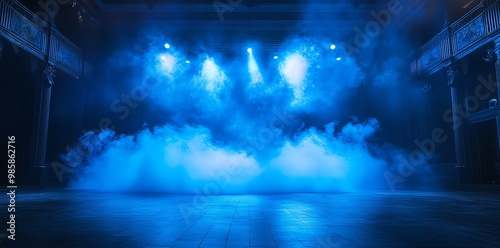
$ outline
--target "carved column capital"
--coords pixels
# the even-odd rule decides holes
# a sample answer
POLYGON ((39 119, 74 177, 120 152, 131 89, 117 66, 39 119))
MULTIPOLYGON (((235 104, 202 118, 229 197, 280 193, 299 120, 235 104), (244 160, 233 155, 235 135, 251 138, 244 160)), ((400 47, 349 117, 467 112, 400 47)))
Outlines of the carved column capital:
POLYGON ((448 80, 447 85, 451 87, 455 87, 456 86, 455 81, 455 79, 457 75, 457 71, 453 65, 451 65, 446 68, 446 72, 448 80))
POLYGON ((492 52, 496 54, 496 58, 500 57, 500 35, 497 34, 497 36, 494 40, 494 44, 495 46, 493 50, 492 48, 492 52))
POLYGON ((55 68, 51 65, 47 65, 43 72, 43 75, 47 80, 49 84, 49 88, 50 87, 54 85, 55 73, 56 73, 55 68))
POLYGON ((496 62, 499 54, 498 48, 489 48, 486 50, 486 54, 484 58, 483 59, 484 61, 494 63, 496 62))

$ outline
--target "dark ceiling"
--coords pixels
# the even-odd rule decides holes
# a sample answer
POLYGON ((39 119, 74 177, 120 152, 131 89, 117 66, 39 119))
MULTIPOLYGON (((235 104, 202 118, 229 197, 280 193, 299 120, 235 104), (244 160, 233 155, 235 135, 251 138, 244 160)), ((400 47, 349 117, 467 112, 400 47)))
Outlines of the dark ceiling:
MULTIPOLYGON (((156 29, 168 35, 174 34, 179 37, 215 38, 217 46, 226 47, 248 40, 260 41, 265 46, 275 46, 281 44, 284 38, 295 35, 316 35, 342 41, 352 40, 356 34, 354 27, 364 29, 369 22, 374 21, 373 12, 387 11, 391 2, 401 3, 403 11, 396 15, 392 15, 390 25, 384 29, 404 27, 406 34, 419 33, 416 43, 422 44, 442 29, 445 22, 445 14, 452 22, 478 4, 481 0, 287 0, 96 0, 74 0, 60 6, 56 22, 58 28, 69 37, 76 36, 72 40, 79 44, 78 16, 81 12, 80 5, 87 6, 87 13, 83 16, 86 21, 93 17, 105 31, 126 31, 135 32, 139 30, 156 29), (76 4, 77 8, 72 7, 76 4)), ((37 1, 19 0, 34 12, 41 11, 42 7, 37 1)))
MULTIPOLYGON (((275 46, 281 43, 285 37, 293 35, 319 35, 341 40, 355 36, 354 27, 358 26, 364 28, 367 22, 374 20, 371 11, 383 11, 388 9, 389 0, 291 0, 161 0, 157 1, 147 0, 94 0, 96 4, 103 14, 103 22, 109 27, 115 29, 124 29, 157 28, 166 32, 173 32, 182 36, 218 36, 217 45, 225 47, 240 43, 245 40, 252 39, 261 41, 264 46, 275 46), (223 45, 220 40, 224 40, 223 45)), ((405 16, 417 9, 425 0, 400 0, 405 12, 391 19, 396 23, 401 23, 405 16)))

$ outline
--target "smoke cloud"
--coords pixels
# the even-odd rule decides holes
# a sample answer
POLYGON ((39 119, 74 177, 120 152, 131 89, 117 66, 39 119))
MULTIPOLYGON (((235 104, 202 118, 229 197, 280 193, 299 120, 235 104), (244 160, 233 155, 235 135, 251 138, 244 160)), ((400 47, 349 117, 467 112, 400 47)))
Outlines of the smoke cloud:
POLYGON ((144 100, 139 103, 148 106, 149 112, 144 115, 144 127, 133 134, 123 134, 108 130, 85 133, 77 144, 86 151, 83 156, 72 151, 60 156, 63 161, 75 168, 70 187, 77 189, 112 191, 154 191, 178 193, 194 193, 198 189, 211 188, 213 193, 254 193, 343 191, 369 187, 385 187, 387 182, 382 173, 397 166, 397 158, 405 155, 404 151, 376 138, 382 127, 376 118, 358 119, 356 109, 349 109, 350 96, 358 94, 358 87, 368 83, 372 87, 386 87, 400 81, 401 75, 394 69, 405 61, 390 59, 379 65, 374 61, 370 66, 383 70, 377 76, 368 78, 374 72, 367 69, 368 62, 346 55, 332 54, 329 40, 319 37, 297 37, 288 39, 277 53, 278 59, 267 59, 257 53, 249 55, 245 48, 240 55, 229 59, 212 51, 191 52, 172 43, 169 49, 164 48, 165 37, 154 34, 145 36, 146 41, 140 42, 142 48, 115 54, 109 61, 108 66, 117 70, 121 68, 136 68, 123 79, 130 88, 145 84, 144 100))

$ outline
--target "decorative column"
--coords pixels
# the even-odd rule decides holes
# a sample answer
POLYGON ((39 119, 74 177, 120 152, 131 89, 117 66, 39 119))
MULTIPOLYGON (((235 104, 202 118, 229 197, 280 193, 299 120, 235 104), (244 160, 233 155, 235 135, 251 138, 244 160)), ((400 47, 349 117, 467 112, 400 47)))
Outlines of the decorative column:
MULTIPOLYGON (((492 62, 496 62, 495 63, 496 85, 498 94, 497 97, 497 105, 500 99, 500 58, 500 34, 497 33, 497 37, 495 39, 495 48, 491 55, 492 55, 492 62)), ((500 148, 500 114, 498 111, 498 107, 497 109, 497 115, 496 119, 497 129, 497 139, 499 150, 500 148)), ((496 162, 496 180, 500 182, 500 163, 496 162)))
POLYGON ((495 40, 495 49, 493 53, 492 54, 493 57, 492 60, 496 60, 495 64, 496 76, 496 80, 498 96, 500 98, 500 56, 500 34, 497 34, 497 36, 495 40))
POLYGON ((36 145, 35 166, 44 166, 46 163, 46 151, 48 131, 50 107, 51 93, 52 86, 54 85, 55 74, 55 70, 52 65, 48 65, 43 72, 43 76, 44 80, 42 80, 41 85, 41 93, 39 109, 38 122, 36 145))
POLYGON ((448 81, 448 86, 450 86, 451 92, 452 109, 453 117, 453 124, 455 148, 456 163, 456 167, 465 167, 464 160, 464 150, 463 129, 463 124, 462 126, 463 121, 459 120, 459 118, 463 118, 457 113, 460 113, 460 99, 459 92, 457 84, 455 80, 457 75, 457 70, 451 65, 446 70, 448 81))
MULTIPOLYGON (((37 96, 35 102, 35 109, 38 113, 35 112, 35 120, 36 129, 34 129, 36 138, 34 143, 35 147, 34 152, 34 178, 38 183, 42 185, 45 183, 46 171, 46 157, 50 109, 51 91, 53 84, 54 86, 55 73, 55 69, 49 62, 49 53, 45 57, 44 62, 46 66, 43 71, 41 76, 38 76, 37 83, 37 96)), ((54 26, 54 18, 52 17, 48 23, 47 31, 49 39, 46 45, 46 49, 50 54, 52 26, 54 26)), ((32 68, 33 66, 33 61, 32 62, 32 68)))

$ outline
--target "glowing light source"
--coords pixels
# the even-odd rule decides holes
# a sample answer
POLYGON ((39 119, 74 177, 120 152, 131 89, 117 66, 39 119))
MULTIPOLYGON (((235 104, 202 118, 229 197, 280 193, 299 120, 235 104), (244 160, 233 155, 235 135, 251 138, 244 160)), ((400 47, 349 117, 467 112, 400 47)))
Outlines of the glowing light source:
POLYGON ((172 74, 174 71, 177 60, 178 59, 174 56, 170 54, 165 53, 160 55, 159 67, 158 69, 165 75, 172 75, 172 74))
POLYGON ((342 59, 339 57, 337 57, 336 60, 339 61, 342 59))
POLYGON ((167 50, 168 49, 170 48, 170 44, 166 43, 165 42, 164 46, 167 50))
POLYGON ((307 59, 299 53, 295 53, 286 57, 285 61, 280 65, 280 72, 282 75, 290 85, 300 88, 305 80, 309 66, 307 59))
POLYGON ((254 57, 252 53, 251 52, 251 48, 249 52, 248 65, 248 70, 251 77, 251 82, 252 84, 261 83, 263 80, 263 78, 258 66, 257 62, 254 57))
POLYGON ((190 61, 188 60, 185 61, 187 62, 185 63, 190 64, 190 61))
POLYGON ((330 49, 333 50, 337 47, 333 44, 331 46, 330 44, 330 49))
POLYGON ((247 51, 247 52, 251 54, 252 52, 252 48, 248 48, 247 51))
POLYGON ((222 70, 215 62, 212 58, 208 58, 202 63, 201 75, 200 75, 202 80, 200 81, 204 86, 205 90, 212 94, 214 96, 223 88, 226 77, 225 73, 222 70))
POLYGON ((299 53, 295 53, 290 55, 286 57, 284 61, 280 64, 279 69, 281 76, 285 79, 289 86, 292 90, 295 98, 292 104, 297 104, 303 100, 304 90, 304 83, 306 79, 309 66, 307 59, 299 53))
POLYGON ((278 59, 278 56, 275 56, 272 58, 277 59, 278 59))

